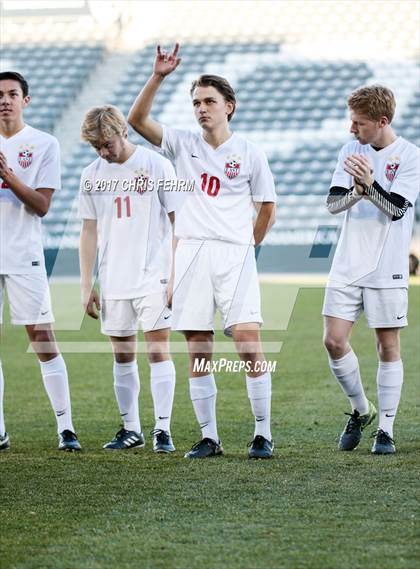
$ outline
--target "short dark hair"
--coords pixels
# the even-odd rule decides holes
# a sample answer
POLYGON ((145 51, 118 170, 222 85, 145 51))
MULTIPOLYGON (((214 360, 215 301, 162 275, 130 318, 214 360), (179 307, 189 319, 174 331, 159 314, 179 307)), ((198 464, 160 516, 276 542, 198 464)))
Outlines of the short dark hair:
POLYGON ((23 76, 19 73, 14 71, 6 71, 4 72, 0 72, 0 81, 3 80, 13 80, 19 82, 20 85, 22 90, 23 96, 24 97, 26 97, 29 93, 29 87, 27 82, 23 76))
POLYGON ((197 87, 206 87, 210 86, 213 87, 224 97, 225 101, 233 103, 233 108, 232 112, 228 116, 228 121, 232 120, 236 107, 236 98, 234 90, 226 79, 220 76, 207 74, 203 74, 205 75, 200 75, 197 79, 193 81, 190 91, 190 95, 192 96, 194 91, 197 87))

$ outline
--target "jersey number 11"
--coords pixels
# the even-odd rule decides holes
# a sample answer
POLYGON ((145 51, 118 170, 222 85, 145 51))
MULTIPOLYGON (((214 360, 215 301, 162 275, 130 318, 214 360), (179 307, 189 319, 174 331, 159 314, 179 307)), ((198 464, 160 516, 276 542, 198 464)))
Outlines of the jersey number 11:
POLYGON ((130 196, 123 197, 125 198, 118 197, 114 200, 116 204, 117 212, 117 218, 119 219, 123 217, 123 202, 125 202, 125 213, 124 217, 131 217, 131 209, 130 196))

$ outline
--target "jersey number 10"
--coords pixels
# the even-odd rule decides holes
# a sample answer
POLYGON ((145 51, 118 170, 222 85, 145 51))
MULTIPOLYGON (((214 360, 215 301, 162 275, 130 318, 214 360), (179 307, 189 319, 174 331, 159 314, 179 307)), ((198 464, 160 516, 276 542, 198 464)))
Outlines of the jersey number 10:
POLYGON ((119 219, 123 217, 123 202, 125 202, 125 213, 124 217, 128 217, 127 218, 131 217, 131 209, 130 196, 126 196, 125 198, 118 197, 114 200, 116 204, 117 212, 117 218, 119 219))
POLYGON ((210 197, 215 197, 218 195, 220 188, 220 181, 218 177, 212 176, 209 177, 207 173, 203 173, 201 176, 202 183, 201 188, 203 192, 207 193, 210 197))

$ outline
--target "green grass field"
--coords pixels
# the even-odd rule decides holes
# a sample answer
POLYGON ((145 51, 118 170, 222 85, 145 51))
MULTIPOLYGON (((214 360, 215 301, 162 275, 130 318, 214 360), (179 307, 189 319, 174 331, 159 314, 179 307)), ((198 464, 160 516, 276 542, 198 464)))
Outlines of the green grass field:
MULTIPOLYGON (((262 287, 266 320, 264 341, 284 343, 280 353, 266 356, 279 362, 273 380, 273 435, 277 446, 274 460, 251 462, 246 457, 246 444, 252 438, 253 424, 242 374, 218 376, 218 419, 226 456, 204 461, 186 461, 183 454, 199 436, 188 394, 186 354, 176 354, 177 384, 172 430, 177 451, 174 456, 153 455, 149 436, 145 450, 109 455, 100 448, 118 429, 119 418, 113 392, 111 354, 65 353, 70 376, 75 424, 84 449, 82 454, 67 454, 56 451, 55 421, 45 394, 35 357, 27 352, 27 342, 22 329, 4 326, 1 351, 6 383, 5 406, 7 429, 11 437, 12 450, 0 454, 1 480, 0 569, 109 569, 175 569, 340 568, 398 569, 419 567, 420 553, 417 522, 419 467, 418 405, 419 401, 419 286, 410 287, 410 326, 402 332, 405 383, 395 434, 398 454, 390 457, 371 456, 368 432, 357 450, 349 454, 336 451, 337 437, 345 422, 344 411, 348 411, 346 400, 331 376, 321 341, 322 332, 321 309, 323 293, 321 287, 300 290, 287 331, 275 331, 277 323, 287 320, 287 299, 293 298, 293 285, 267 284, 262 287)), ((362 320, 356 328, 352 344, 358 354, 368 396, 375 398, 376 359, 373 335, 362 320)), ((140 355, 142 424, 145 434, 154 426, 147 365, 140 355)), ((55 285, 55 314, 71 316, 78 302, 77 285, 55 285)), ((56 333, 63 345, 72 341, 104 341, 96 322, 84 320, 82 330, 56 333)))

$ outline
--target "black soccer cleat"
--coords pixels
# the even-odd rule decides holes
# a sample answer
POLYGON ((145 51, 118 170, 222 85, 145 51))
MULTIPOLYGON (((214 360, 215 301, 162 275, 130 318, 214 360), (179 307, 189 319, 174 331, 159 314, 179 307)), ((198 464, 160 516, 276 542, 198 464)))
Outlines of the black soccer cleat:
POLYGON ((109 442, 103 445, 103 449, 110 450, 125 450, 139 448, 143 448, 145 444, 143 433, 138 433, 134 431, 129 431, 122 427, 116 434, 114 438, 109 442))
POLYGON ((161 429, 154 429, 150 432, 153 436, 153 451, 156 453, 171 453, 176 450, 173 443, 170 433, 161 429))
POLYGON ((377 412, 375 406, 369 401, 368 413, 361 415, 358 410, 355 410, 351 413, 344 413, 350 416, 345 428, 341 434, 338 446, 339 450, 350 451, 357 447, 362 437, 362 431, 375 419, 377 412))
POLYGON ((63 430, 59 435, 59 444, 58 449, 63 451, 74 452, 81 451, 81 446, 79 442, 75 433, 69 430, 63 430))
POLYGON ((274 442, 267 439, 260 435, 256 435, 252 441, 247 445, 249 446, 248 457, 251 459, 268 459, 273 457, 274 442))
POLYGON ((220 440, 217 442, 212 439, 208 438, 204 438, 195 444, 194 444, 190 451, 183 456, 186 458, 195 459, 199 459, 211 457, 218 456, 223 454, 223 449, 220 440))
POLYGON ((10 441, 9 436, 7 432, 4 432, 6 433, 2 436, 0 436, 0 451, 4 450, 8 450, 10 447, 10 441))
POLYGON ((373 445, 371 451, 372 454, 382 455, 387 454, 395 454, 396 450, 394 441, 388 433, 379 428, 378 430, 373 433, 374 440, 373 445))

